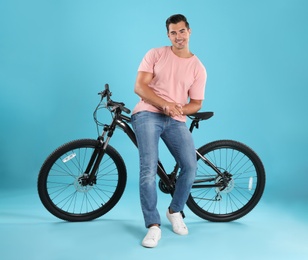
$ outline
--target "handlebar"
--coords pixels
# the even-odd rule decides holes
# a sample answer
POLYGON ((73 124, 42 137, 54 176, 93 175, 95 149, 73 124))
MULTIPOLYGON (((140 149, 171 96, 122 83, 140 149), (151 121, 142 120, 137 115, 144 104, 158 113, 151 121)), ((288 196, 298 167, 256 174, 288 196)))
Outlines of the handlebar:
POLYGON ((98 93, 98 95, 100 95, 102 100, 103 98, 107 97, 107 101, 111 100, 110 99, 110 96, 112 96, 112 94, 109 89, 109 84, 105 84, 105 90, 98 93))
POLYGON ((103 100, 106 96, 107 100, 107 107, 111 107, 118 108, 122 111, 123 111, 128 114, 130 114, 130 109, 126 108, 124 103, 122 102, 116 102, 112 100, 111 99, 112 94, 109 89, 109 84, 105 84, 105 90, 97 94, 101 96, 101 100, 103 100))
MULTIPOLYGON (((128 114, 132 113, 131 112, 130 109, 126 108, 124 103, 122 102, 116 102, 112 100, 111 99, 112 93, 111 93, 109 88, 109 84, 105 84, 105 90, 97 94, 101 96, 101 102, 105 97, 107 98, 107 102, 106 106, 112 111, 114 111, 118 108, 122 113, 122 111, 128 114)), ((215 114, 212 112, 198 112, 190 115, 186 115, 192 120, 197 121, 206 120, 212 117, 215 114)))

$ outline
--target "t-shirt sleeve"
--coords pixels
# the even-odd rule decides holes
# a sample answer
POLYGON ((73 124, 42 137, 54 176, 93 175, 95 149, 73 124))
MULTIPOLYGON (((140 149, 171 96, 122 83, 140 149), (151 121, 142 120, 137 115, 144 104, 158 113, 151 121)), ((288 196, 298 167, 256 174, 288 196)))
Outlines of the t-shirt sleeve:
POLYGON ((150 73, 154 73, 154 66, 156 62, 156 53, 155 49, 150 49, 143 58, 139 66, 138 71, 148 72, 150 73))
POLYGON ((205 67, 200 63, 195 72, 195 80, 189 90, 189 97, 192 99, 199 100, 203 100, 204 98, 206 81, 207 79, 207 75, 205 67))

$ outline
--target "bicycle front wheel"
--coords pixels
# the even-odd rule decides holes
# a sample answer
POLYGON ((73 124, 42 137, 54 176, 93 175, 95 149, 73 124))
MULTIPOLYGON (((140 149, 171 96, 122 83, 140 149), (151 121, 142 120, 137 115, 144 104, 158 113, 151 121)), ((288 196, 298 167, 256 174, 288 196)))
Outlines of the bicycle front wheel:
POLYGON ((232 221, 242 217, 251 211, 258 203, 263 193, 265 185, 265 171, 262 162, 256 153, 246 145, 232 140, 215 141, 205 145, 198 149, 198 168, 195 182, 192 188, 187 204, 190 209, 197 215, 202 218, 210 221, 219 222, 223 222, 232 221), (203 160, 202 156, 206 158, 209 162, 208 164, 203 160), (215 171, 209 164, 215 167, 215 171))
POLYGON ((51 154, 45 161, 40 171, 38 178, 38 191, 41 201, 47 210, 55 216, 66 221, 88 221, 99 217, 106 213, 114 207, 121 197, 125 189, 127 176, 126 169, 123 159, 113 147, 108 146, 99 165, 94 182, 90 184, 83 183, 84 174, 95 149, 99 147, 99 141, 88 139, 82 139, 70 142, 60 147, 51 154))

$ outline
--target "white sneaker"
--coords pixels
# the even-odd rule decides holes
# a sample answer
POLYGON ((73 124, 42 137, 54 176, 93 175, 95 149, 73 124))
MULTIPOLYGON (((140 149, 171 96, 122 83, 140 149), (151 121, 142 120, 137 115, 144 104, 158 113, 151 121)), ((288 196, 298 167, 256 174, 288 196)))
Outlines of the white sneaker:
POLYGON ((179 212, 170 214, 168 208, 166 215, 170 222, 171 222, 173 229, 174 232, 180 235, 186 235, 188 234, 188 230, 186 225, 185 224, 183 220, 182 214, 179 212))
POLYGON ((158 242, 161 238, 161 230, 160 228, 156 226, 149 227, 147 235, 145 236, 142 242, 142 246, 150 248, 156 247, 158 243, 158 242))

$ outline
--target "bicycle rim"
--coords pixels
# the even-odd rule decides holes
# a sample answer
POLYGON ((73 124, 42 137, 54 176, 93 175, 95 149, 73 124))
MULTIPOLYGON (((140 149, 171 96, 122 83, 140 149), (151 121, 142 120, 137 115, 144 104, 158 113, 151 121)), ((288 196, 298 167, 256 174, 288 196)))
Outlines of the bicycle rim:
POLYGON ((195 184, 194 184, 189 198, 187 204, 192 211, 199 216, 210 221, 222 222, 234 220, 244 216, 256 206, 260 199, 263 193, 265 184, 265 173, 263 165, 260 159, 250 148, 243 144, 232 140, 223 140, 210 143, 202 147, 198 150, 200 154, 207 158, 223 174, 230 173, 231 175, 227 185, 221 185, 224 179, 219 175, 200 158, 198 158, 198 167, 195 184), (217 185, 217 187, 205 187, 199 185, 217 185), (202 182, 205 179, 212 179, 212 181, 202 182))
POLYGON ((95 147, 100 143, 96 140, 85 139, 73 141, 62 146, 52 153, 46 160, 41 169, 38 180, 38 189, 41 201, 48 211, 57 217, 69 221, 85 221, 94 219, 106 213, 118 202, 124 191, 126 183, 126 169, 122 158, 112 147, 108 146, 96 174, 96 182, 90 185, 82 185, 81 180, 95 147))

